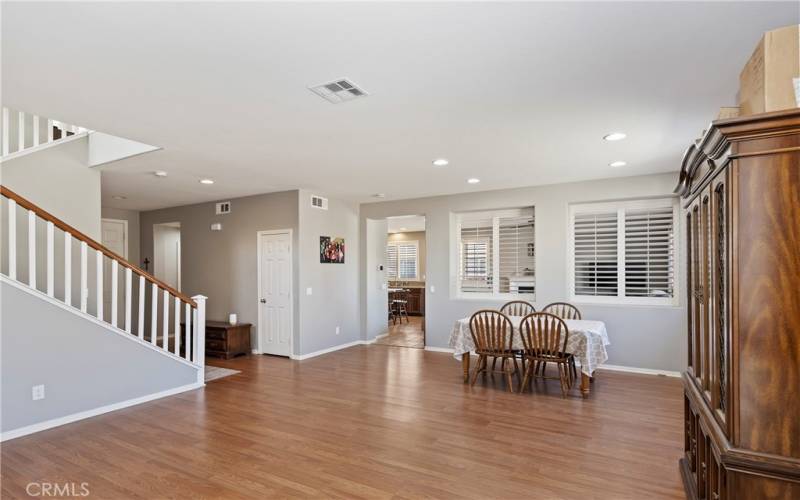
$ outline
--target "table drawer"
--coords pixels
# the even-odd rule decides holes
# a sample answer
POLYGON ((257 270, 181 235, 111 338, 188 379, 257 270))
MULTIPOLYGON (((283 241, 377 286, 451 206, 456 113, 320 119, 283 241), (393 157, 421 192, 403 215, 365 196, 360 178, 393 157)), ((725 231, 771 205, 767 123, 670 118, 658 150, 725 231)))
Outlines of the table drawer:
POLYGON ((206 339, 206 349, 213 351, 227 351, 226 344, 227 344, 225 340, 211 339, 206 339))
POLYGON ((218 339, 225 340, 227 337, 227 329, 210 328, 206 328, 206 339, 218 339))

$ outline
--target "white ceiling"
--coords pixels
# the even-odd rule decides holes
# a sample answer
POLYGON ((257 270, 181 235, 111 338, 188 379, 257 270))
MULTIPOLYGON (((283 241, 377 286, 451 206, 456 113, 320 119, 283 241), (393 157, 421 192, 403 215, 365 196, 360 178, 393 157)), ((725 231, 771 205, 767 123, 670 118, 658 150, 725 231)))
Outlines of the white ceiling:
POLYGON ((677 170, 682 151, 715 115, 719 107, 735 104, 739 72, 764 30, 800 22, 797 3, 736 2, 732 3, 398 3, 24 3, 2 2, 2 97, 5 105, 158 146, 164 149, 103 167, 104 203, 122 208, 148 209, 302 187, 335 197, 367 202, 375 192, 392 199, 677 170), (366 98, 332 105, 305 87, 346 76, 371 94, 366 98), (625 130, 630 138, 614 144, 600 140, 605 132, 625 130), (437 169, 430 165, 437 156, 450 159, 450 167, 437 169), (163 180, 148 174, 156 169, 170 172, 163 180), (609 161, 626 160, 628 167, 612 169, 609 161), (212 187, 196 182, 205 176, 217 180, 212 187), (466 185, 467 177, 480 177, 481 184, 466 185), (111 200, 111 195, 127 196, 127 200, 111 200))
POLYGON ((405 216, 391 217, 387 218, 388 233, 393 233, 414 232, 425 231, 425 216, 413 215, 411 216, 405 216))

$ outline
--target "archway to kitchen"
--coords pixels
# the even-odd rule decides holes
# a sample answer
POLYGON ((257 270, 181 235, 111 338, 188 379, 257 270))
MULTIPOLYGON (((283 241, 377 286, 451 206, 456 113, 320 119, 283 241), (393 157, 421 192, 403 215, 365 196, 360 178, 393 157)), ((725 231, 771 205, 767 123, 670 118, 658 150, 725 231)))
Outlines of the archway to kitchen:
POLYGON ((404 215, 368 221, 368 277, 368 286, 372 289, 367 303, 369 320, 382 332, 375 337, 375 344, 409 348, 425 348, 426 246, 425 215, 404 215))

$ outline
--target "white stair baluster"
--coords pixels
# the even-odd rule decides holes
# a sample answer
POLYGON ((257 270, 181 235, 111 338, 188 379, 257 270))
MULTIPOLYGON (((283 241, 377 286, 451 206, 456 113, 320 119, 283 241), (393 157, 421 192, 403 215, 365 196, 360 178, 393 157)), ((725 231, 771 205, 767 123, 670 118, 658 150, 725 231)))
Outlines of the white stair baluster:
POLYGON ((143 275, 139 275, 138 302, 138 335, 139 339, 144 340, 144 331, 145 323, 144 325, 145 305, 145 279, 143 275))
POLYGON ((158 331, 158 287, 154 282, 152 285, 151 308, 151 335, 150 342, 155 345, 158 331))
POLYGON ((80 310, 85 313, 87 312, 88 298, 88 256, 87 258, 88 248, 87 243, 82 241, 80 246, 81 252, 81 260, 80 291, 80 310))
POLYGON ((2 155, 4 156, 10 154, 9 133, 10 135, 9 126, 9 109, 3 106, 2 111, 2 155))
POLYGON ((22 151, 25 147, 25 116, 24 112, 20 111, 18 113, 18 151, 22 151))
POLYGON ((127 333, 131 333, 131 320, 132 298, 131 296, 132 292, 132 270, 126 266, 125 271, 125 318, 124 329, 127 333))
POLYGON ((169 298, 170 294, 167 290, 163 290, 163 326, 162 324, 163 331, 163 341, 162 348, 167 351, 169 351, 169 308, 170 310, 169 298))
POLYGON ((28 282, 31 287, 35 289, 36 287, 36 213, 29 209, 28 214, 28 258, 29 276, 28 282))
POLYGON ((191 361, 192 329, 192 317, 193 311, 191 306, 188 302, 185 305, 185 344, 184 348, 185 352, 185 356, 184 356, 187 361, 191 361))
POLYGON ((97 319, 103 320, 104 316, 103 305, 104 301, 103 288, 103 254, 100 250, 96 250, 96 287, 97 291, 96 300, 97 319))
POLYGON ((16 208, 17 204, 15 200, 9 198, 8 215, 8 222, 9 234, 8 238, 9 244, 8 254, 9 262, 9 278, 16 280, 17 271, 16 258, 16 250, 17 245, 16 238, 17 234, 16 227, 16 208))
POLYGON ((53 134, 53 127, 54 125, 53 120, 49 119, 47 121, 47 141, 48 143, 53 142, 54 139, 53 134))
POLYGON ((39 146, 40 142, 40 119, 38 115, 33 115, 33 147, 39 146))
POLYGON ((174 303, 175 304, 174 333, 175 338, 174 343, 174 351, 175 355, 179 356, 180 350, 180 316, 181 312, 180 307, 181 301, 176 295, 174 303))
POLYGON ((117 327, 118 325, 118 263, 116 259, 112 259, 111 266, 111 322, 112 326, 117 327))
POLYGON ((54 280, 55 276, 54 263, 54 224, 48 220, 47 224, 46 241, 47 258, 46 263, 46 281, 47 285, 46 292, 50 297, 54 297, 54 280))
POLYGON ((64 301, 66 305, 71 306, 72 297, 71 296, 72 283, 71 272, 71 252, 72 244, 71 239, 71 234, 65 231, 64 234, 64 301))

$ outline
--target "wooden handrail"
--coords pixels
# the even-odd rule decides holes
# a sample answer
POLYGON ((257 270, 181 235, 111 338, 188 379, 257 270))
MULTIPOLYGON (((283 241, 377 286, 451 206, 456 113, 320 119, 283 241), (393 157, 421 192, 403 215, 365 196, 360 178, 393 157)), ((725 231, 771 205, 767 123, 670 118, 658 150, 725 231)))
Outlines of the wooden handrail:
POLYGON ((4 185, 0 185, 0 195, 4 196, 15 201, 20 206, 33 212, 41 218, 54 224, 54 226, 64 231, 69 233, 78 240, 84 242, 90 247, 119 262, 122 266, 130 269, 135 273, 143 277, 147 280, 165 290, 182 301, 189 304, 193 307, 197 307, 196 301, 176 290, 172 287, 118 255, 100 243, 44 210, 23 197, 19 195, 4 185))

